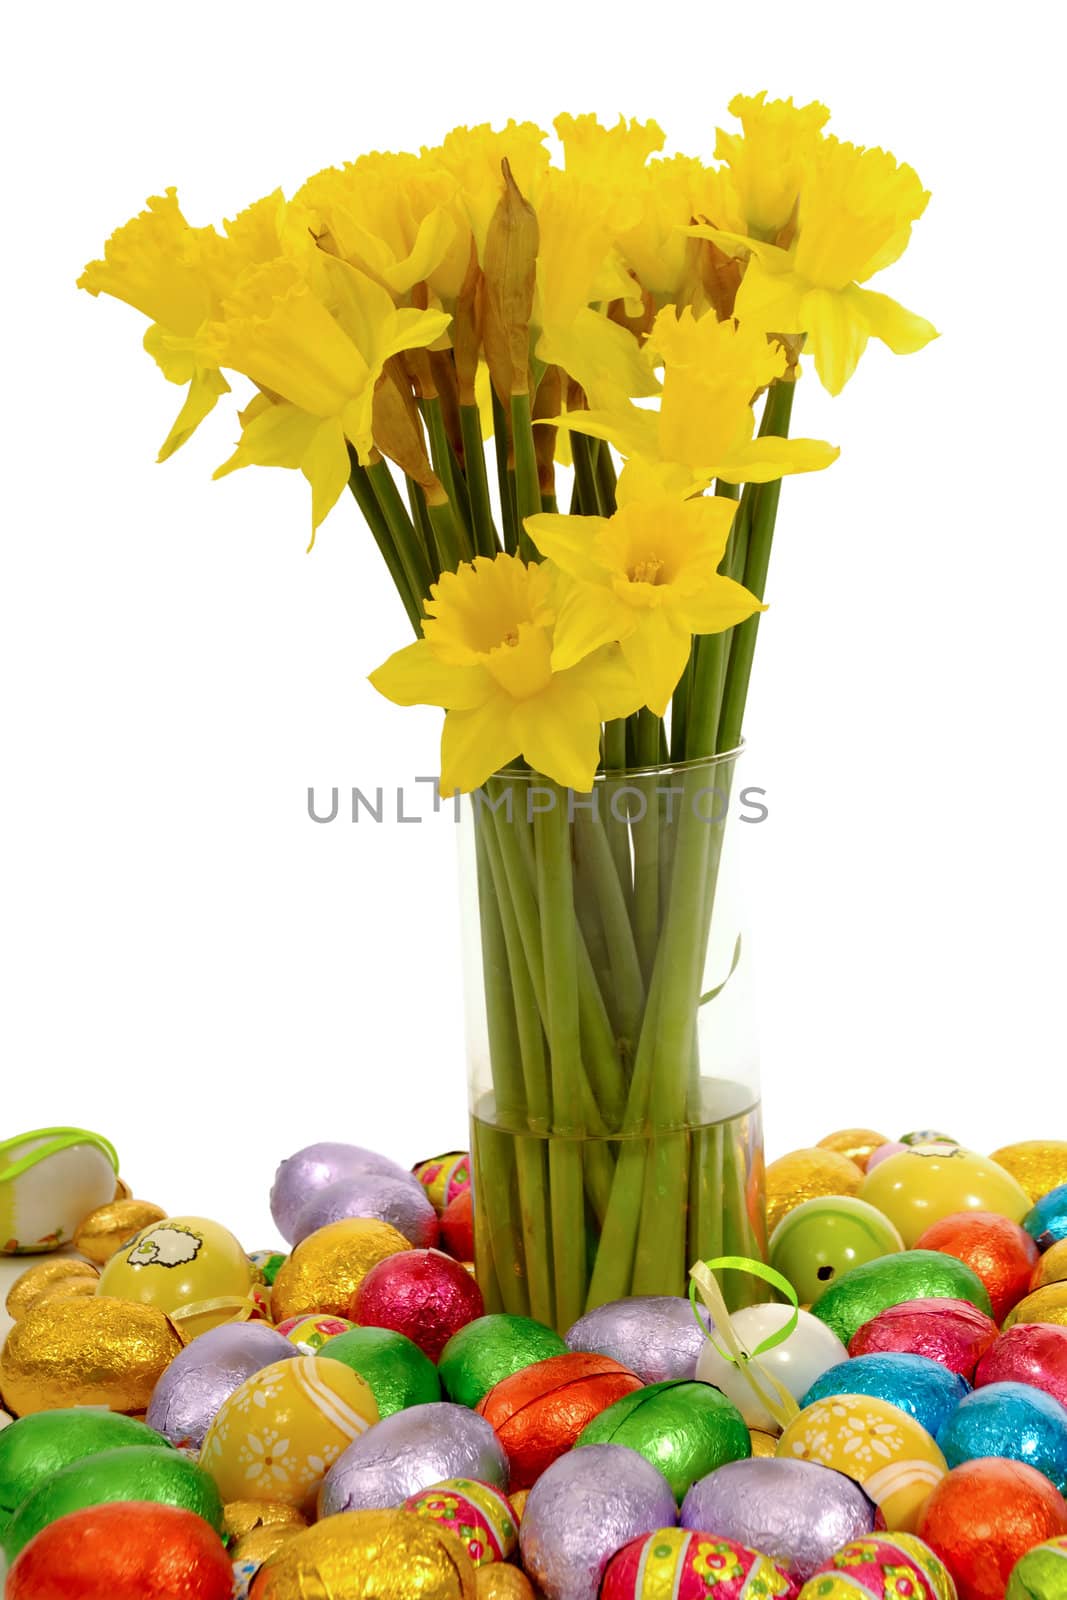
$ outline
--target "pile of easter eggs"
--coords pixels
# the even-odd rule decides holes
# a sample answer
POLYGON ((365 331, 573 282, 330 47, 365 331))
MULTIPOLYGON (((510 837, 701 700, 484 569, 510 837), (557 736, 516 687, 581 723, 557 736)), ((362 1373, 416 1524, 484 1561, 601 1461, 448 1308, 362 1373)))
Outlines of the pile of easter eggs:
POLYGON ((6 1297, 12 1326, 0 1352, 0 1565, 13 1600, 445 1600, 1067 1600, 1067 1142, 1032 1140, 984 1157, 929 1129, 892 1141, 870 1129, 847 1129, 767 1167, 770 1279, 783 1293, 729 1314, 706 1276, 700 1298, 638 1297, 593 1307, 562 1333, 527 1317, 487 1311, 474 1274, 470 1162, 454 1151, 407 1171, 384 1156, 341 1142, 310 1145, 279 1165, 270 1209, 285 1247, 247 1252, 220 1222, 166 1212, 129 1194, 108 1141, 78 1129, 50 1129, 0 1145, 0 1252, 37 1255, 6 1297))

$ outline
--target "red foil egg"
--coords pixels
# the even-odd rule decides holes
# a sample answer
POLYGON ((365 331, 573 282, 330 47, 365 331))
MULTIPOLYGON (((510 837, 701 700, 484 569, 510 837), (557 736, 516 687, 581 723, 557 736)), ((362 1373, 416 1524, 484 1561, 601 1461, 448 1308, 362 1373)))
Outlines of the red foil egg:
POLYGON ((474 1261, 473 1195, 470 1187, 460 1192, 449 1203, 440 1217, 440 1230, 443 1245, 451 1255, 461 1262, 474 1261))
POLYGON ((202 1518, 185 1509, 160 1504, 116 1502, 75 1510, 45 1527, 20 1553, 7 1578, 5 1600, 230 1600, 233 1584, 233 1568, 220 1538, 202 1518))
POLYGON ((932 1297, 902 1303, 884 1310, 858 1330, 849 1343, 849 1355, 853 1357, 873 1353, 911 1353, 928 1357, 971 1380, 979 1361, 994 1344, 998 1336, 998 1329, 993 1319, 969 1303, 951 1298, 932 1297))
POLYGON ((483 1398, 476 1409, 493 1427, 509 1459, 511 1489, 529 1488, 553 1461, 573 1447, 583 1428, 611 1404, 644 1385, 639 1377, 609 1357, 569 1351, 531 1365, 498 1382, 483 1398))
POLYGON ((974 1211, 953 1214, 934 1222, 917 1240, 915 1248, 938 1251, 950 1255, 971 1267, 985 1285, 990 1295, 994 1319, 999 1323, 1029 1291, 1034 1269, 1039 1260, 1039 1252, 1032 1238, 1020 1225, 1003 1216, 990 1212, 974 1211))
POLYGON ((1067 1503, 1045 1476, 1023 1463, 997 1458, 983 1458, 964 1463, 951 1471, 934 1490, 921 1515, 918 1533, 948 1567, 957 1587, 959 1600, 1003 1600, 1005 1585, 1016 1562, 1033 1547, 1067 1531, 1067 1503))
POLYGON ((979 1363, 974 1378, 975 1388, 1002 1381, 1025 1383, 1042 1390, 1067 1407, 1067 1327, 1051 1324, 1031 1324, 1019 1323, 1003 1333, 979 1363))
POLYGON ((383 1327, 406 1335, 435 1362, 452 1336, 469 1322, 485 1314, 483 1298, 474 1278, 461 1263, 436 1250, 408 1250, 378 1263, 364 1278, 351 1303, 350 1316, 358 1325, 383 1327))

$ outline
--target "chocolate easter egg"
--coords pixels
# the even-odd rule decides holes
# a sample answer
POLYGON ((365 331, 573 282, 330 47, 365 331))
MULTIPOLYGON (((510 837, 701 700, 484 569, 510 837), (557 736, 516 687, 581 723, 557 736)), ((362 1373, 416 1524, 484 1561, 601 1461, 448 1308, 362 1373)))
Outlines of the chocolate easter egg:
POLYGON ((988 1315, 992 1311, 988 1291, 973 1270, 953 1257, 932 1251, 908 1250, 879 1258, 854 1268, 830 1287, 812 1308, 812 1314, 824 1322, 846 1345, 859 1328, 890 1306, 927 1297, 964 1299, 988 1315))
POLYGON ((13 1513, 38 1485, 63 1468, 86 1457, 119 1448, 138 1446, 165 1447, 168 1441, 139 1420, 113 1412, 91 1408, 72 1408, 37 1412, 23 1417, 0 1431, 0 1514, 13 1513))
POLYGON ((748 1429, 740 1412, 717 1387, 690 1380, 677 1380, 650 1385, 623 1396, 587 1424, 578 1438, 578 1447, 611 1442, 635 1449, 663 1473, 680 1503, 694 1481, 726 1463, 749 1457, 751 1448, 748 1429))
POLYGON ((292 1538, 258 1571, 250 1592, 251 1600, 306 1600, 310 1597, 372 1596, 380 1600, 476 1600, 475 1570, 459 1539, 432 1521, 398 1510, 375 1510, 344 1513, 329 1517, 292 1538))
POLYGON ((856 1163, 833 1150, 814 1147, 794 1151, 771 1162, 766 1169, 767 1226, 770 1233, 797 1206, 812 1198, 828 1195, 856 1195, 864 1183, 864 1174, 856 1163))
POLYGON ((437 1370, 427 1356, 407 1337, 390 1329, 355 1327, 326 1341, 319 1353, 349 1366, 364 1379, 373 1392, 381 1419, 410 1407, 441 1400, 441 1387, 437 1370))
POLYGON ((450 1400, 474 1408, 495 1384, 515 1372, 566 1351, 568 1346, 554 1330, 530 1318, 502 1313, 490 1313, 470 1321, 452 1336, 439 1357, 438 1370, 443 1389, 450 1400))
POLYGON ((82 1219, 75 1231, 74 1240, 75 1248, 97 1265, 103 1265, 121 1246, 143 1230, 165 1219, 166 1215, 162 1208, 150 1202, 133 1199, 114 1199, 92 1211, 82 1219))
POLYGON ((153 1391, 145 1421, 178 1447, 200 1449, 210 1424, 227 1398, 253 1374, 280 1360, 295 1359, 299 1352, 281 1335, 260 1323, 230 1323, 207 1331, 180 1352, 160 1378, 153 1391))
POLYGON ((0 1352, 0 1389, 9 1407, 19 1414, 72 1406, 104 1406, 116 1411, 144 1413, 159 1378, 183 1347, 180 1339, 165 1315, 154 1306, 138 1305, 114 1298, 92 1297, 33 1306, 13 1327, 0 1352))
POLYGON ((354 1296, 368 1273, 380 1262, 411 1247, 402 1234, 386 1223, 365 1218, 334 1222, 307 1236, 293 1251, 277 1274, 272 1291, 272 1310, 277 1322, 296 1315, 322 1313, 347 1318, 354 1296))

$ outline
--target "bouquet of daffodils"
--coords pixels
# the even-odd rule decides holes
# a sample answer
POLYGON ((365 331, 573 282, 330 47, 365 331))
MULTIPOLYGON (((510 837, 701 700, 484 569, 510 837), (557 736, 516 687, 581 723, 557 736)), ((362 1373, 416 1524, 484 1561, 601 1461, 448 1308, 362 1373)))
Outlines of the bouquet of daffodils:
POLYGON ((554 122, 563 160, 553 164, 544 130, 529 123, 459 128, 419 154, 372 154, 313 175, 290 199, 276 190, 218 228, 189 225, 172 188, 114 234, 79 283, 127 302, 150 319, 144 347, 185 397, 159 458, 177 451, 241 377, 250 387, 235 448, 215 476, 253 465, 299 469, 310 486, 311 538, 348 490, 370 530, 416 636, 370 676, 393 702, 443 707, 441 791, 471 793, 482 973, 473 1042, 487 1070, 473 1107, 480 1278, 489 1303, 565 1327, 588 1306, 629 1293, 679 1291, 694 1257, 762 1248, 758 1152, 733 1138, 728 1062, 716 1061, 704 1025, 725 989, 704 987, 722 831, 700 813, 699 796, 728 783, 743 717, 783 477, 828 468, 838 452, 822 440, 788 437, 796 384, 808 364, 831 394, 842 391, 872 335, 897 353, 915 352, 936 335, 928 322, 866 284, 901 255, 928 198, 912 168, 826 133, 827 108, 753 96, 730 103, 741 131, 718 131, 713 160, 664 154, 658 125, 563 115, 554 122))

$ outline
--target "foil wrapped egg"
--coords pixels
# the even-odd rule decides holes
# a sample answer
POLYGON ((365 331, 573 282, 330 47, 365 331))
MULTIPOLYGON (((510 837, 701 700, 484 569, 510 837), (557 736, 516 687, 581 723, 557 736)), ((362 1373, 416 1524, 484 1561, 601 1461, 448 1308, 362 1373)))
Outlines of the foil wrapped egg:
POLYGON ((299 1351, 277 1331, 258 1323, 228 1324, 209 1330, 180 1352, 159 1379, 153 1391, 146 1415, 146 1422, 177 1447, 200 1450, 212 1421, 226 1400, 253 1375, 269 1365, 298 1357, 299 1351))
POLYGON ((479 1403, 478 1414, 490 1423, 508 1458, 511 1484, 517 1488, 529 1488, 553 1461, 573 1447, 583 1429, 614 1402, 642 1387, 640 1378, 609 1358, 570 1352, 547 1359, 501 1380, 479 1403))
POLYGON ((932 1491, 949 1470, 939 1445, 913 1417, 877 1397, 845 1394, 807 1406, 789 1424, 779 1440, 778 1457, 787 1460, 811 1460, 850 1476, 881 1511, 888 1529, 916 1532, 919 1516, 932 1491))
POLYGON ((682 1504, 681 1523, 684 1528, 711 1529, 745 1546, 762 1551, 801 1584, 846 1541, 872 1532, 876 1516, 872 1503, 853 1480, 817 1462, 799 1459, 755 1459, 726 1465, 695 1484, 682 1504))
POLYGON ((455 1478, 439 1483, 408 1498, 402 1509, 430 1519, 459 1538, 475 1567, 509 1560, 516 1548, 518 1535, 518 1518, 504 1493, 493 1486, 469 1479, 455 1478))
POLYGON ((352 1300, 351 1314, 355 1323, 386 1328, 405 1334, 433 1361, 440 1357, 452 1336, 467 1324, 484 1315, 485 1307, 478 1284, 464 1266, 438 1250, 412 1249, 380 1262, 367 1273, 352 1300))
POLYGON ((662 1472, 680 1503, 693 1483, 727 1462, 748 1458, 752 1446, 743 1416, 719 1389, 695 1380, 676 1380, 650 1385, 623 1396, 587 1424, 577 1439, 578 1448, 611 1442, 635 1449, 662 1472))
POLYGON ((1044 1474, 1062 1494, 1067 1490, 1067 1409, 1050 1395, 1025 1383, 997 1382, 974 1391, 961 1402, 938 1433, 938 1443, 951 1468, 977 1458, 992 1457, 1020 1461, 1044 1474))
POLYGON ((489 1423, 464 1407, 441 1401, 397 1413, 380 1421, 371 1431, 355 1441, 336 1461, 325 1478, 319 1500, 319 1515, 329 1517, 343 1511, 398 1508, 411 1496, 450 1478, 475 1479, 505 1490, 508 1482, 507 1459, 489 1423))
POLYGON ((1056 1243, 1067 1238, 1067 1182, 1044 1194, 1022 1217, 1022 1225, 1034 1240, 1039 1250, 1043 1253, 1056 1243))
POLYGON ((491 1313, 470 1321, 453 1335, 439 1356, 438 1371, 443 1389, 450 1400, 474 1409, 494 1385, 514 1373, 566 1351, 568 1346, 554 1330, 531 1318, 503 1313, 491 1313))
POLYGON ((168 1441, 139 1420, 108 1410, 81 1407, 40 1411, 25 1416, 0 1431, 0 1520, 12 1514, 32 1492, 50 1476, 75 1462, 109 1450, 136 1446, 165 1447, 168 1441))
POLYGON ((888 1141, 886 1136, 873 1130, 861 1128, 836 1131, 817 1141, 817 1148, 828 1149, 853 1161, 864 1172, 871 1155, 888 1141))
POLYGON ((327 1518, 290 1539, 255 1575, 249 1600, 307 1600, 311 1597, 375 1596, 375 1600, 427 1600, 476 1600, 475 1570, 459 1539, 432 1521, 397 1510, 348 1512, 327 1518))
POLYGON ((1003 1600, 1059 1600, 1067 1590, 1067 1536, 1045 1542, 1025 1554, 1013 1568, 1003 1600))
POLYGON ((833 1150, 814 1147, 796 1150, 769 1163, 766 1169, 766 1189, 767 1223, 769 1234, 797 1206, 810 1199, 828 1195, 857 1195, 864 1183, 864 1173, 855 1162, 833 1150))
POLYGON ((1037 1247, 1027 1232, 1017 1223, 991 1212, 972 1211, 952 1214, 932 1224, 917 1240, 916 1248, 943 1252, 965 1262, 983 1282, 990 1296, 993 1317, 999 1323, 1028 1292, 1035 1268, 1040 1259, 1037 1247))
POLYGON ((1067 1184, 1067 1140, 1031 1140, 1005 1146, 992 1153, 991 1159, 1011 1173, 1034 1203, 1055 1188, 1067 1184))
POLYGON ((477 1600, 536 1600, 535 1592, 529 1581, 518 1568, 507 1564, 494 1563, 487 1566, 478 1567, 475 1574, 477 1600))
POLYGON ((885 1534, 879 1533, 851 1541, 835 1553, 818 1571, 801 1592, 801 1600, 885 1600, 889 1597, 908 1596, 912 1600, 958 1600, 952 1575, 935 1553, 916 1536, 905 1533, 885 1534))
POLYGON ((114 1199, 88 1213, 80 1222, 74 1233, 74 1245, 78 1251, 99 1266, 103 1266, 123 1244, 154 1223, 165 1221, 166 1212, 154 1203, 132 1199, 114 1199))
POLYGON ((60 1286, 73 1284, 88 1285, 88 1293, 94 1293, 100 1270, 93 1265, 67 1256, 58 1257, 51 1256, 32 1265, 14 1281, 6 1297, 5 1308, 12 1321, 17 1322, 43 1293, 60 1286))
POLYGON ((407 1239, 389 1224, 370 1219, 353 1219, 334 1222, 308 1236, 295 1248, 277 1274, 272 1290, 272 1309, 276 1322, 290 1317, 318 1313, 348 1318, 354 1295, 374 1265, 410 1248, 407 1239))
POLYGON ((854 1268, 830 1287, 813 1306, 812 1314, 823 1322, 847 1345, 859 1328, 892 1305, 929 1297, 962 1299, 969 1302, 987 1315, 992 1312, 988 1291, 972 1269, 955 1258, 938 1252, 909 1249, 872 1260, 854 1268))
POLYGON ((803 1397, 803 1406, 841 1394, 869 1395, 884 1400, 912 1416, 935 1439, 971 1389, 966 1380, 930 1358, 906 1353, 877 1353, 853 1358, 822 1374, 803 1397))
POLYGON ((600 1600, 657 1600, 668 1595, 671 1600, 706 1600, 710 1592, 718 1600, 745 1600, 758 1595, 763 1600, 795 1600, 797 1584, 767 1557, 721 1535, 682 1528, 668 1527, 629 1542, 609 1561, 600 1592, 600 1600))
POLYGON ((470 1157, 467 1152, 451 1152, 416 1164, 414 1175, 422 1186, 437 1212, 441 1214, 457 1196, 471 1187, 471 1168, 470 1157))
POLYGON ((409 1407, 435 1402, 441 1400, 441 1386, 436 1368, 426 1355, 406 1336, 389 1329, 351 1327, 347 1332, 337 1335, 322 1346, 320 1353, 348 1365, 368 1383, 375 1397, 380 1417, 384 1418, 409 1407))
POLYGON ((438 1243, 438 1215, 422 1189, 408 1178, 393 1177, 388 1174, 366 1172, 343 1178, 310 1196, 297 1213, 290 1242, 295 1246, 319 1228, 338 1221, 359 1218, 375 1219, 393 1226, 413 1247, 428 1248, 438 1243))
POLYGON ((314 1194, 345 1178, 379 1174, 410 1183, 416 1181, 399 1164, 376 1152, 346 1143, 324 1142, 305 1147, 281 1162, 276 1172, 270 1198, 272 1216, 284 1240, 292 1244, 297 1216, 314 1194))
POLYGON ((236 1547, 249 1536, 265 1529, 285 1528, 298 1531, 307 1526, 307 1520, 297 1508, 282 1502, 239 1500, 225 1503, 223 1517, 223 1537, 236 1547))
POLYGON ((1003 1321, 1003 1328, 1007 1330, 1020 1323, 1043 1324, 1067 1326, 1067 1282, 1055 1282, 1032 1292, 1017 1304, 1003 1321))
POLYGON ((182 1349, 182 1342, 167 1317, 156 1307, 95 1296, 33 1305, 13 1327, 0 1351, 0 1390, 12 1411, 19 1414, 76 1406, 101 1406, 128 1413, 143 1413, 162 1374, 182 1349))
POLYGON ((567 1348, 610 1357, 638 1375, 646 1383, 693 1378, 711 1321, 708 1313, 701 1311, 703 1326, 696 1319, 687 1297, 663 1296, 638 1296, 604 1304, 586 1313, 564 1335, 567 1348))
POLYGON ((302 1315, 288 1318, 276 1324, 275 1331, 280 1334, 306 1354, 318 1354, 327 1341, 352 1329, 356 1325, 345 1318, 322 1315, 302 1315))
POLYGON ((969 1302, 946 1297, 930 1297, 891 1305, 860 1327, 849 1341, 849 1354, 854 1357, 877 1352, 907 1352, 931 1358, 970 1381, 980 1360, 998 1339, 998 1329, 992 1318, 969 1302))
POLYGON ((612 1556, 628 1542, 674 1524, 677 1515, 674 1496, 665 1478, 643 1457, 623 1446, 607 1444, 571 1452, 552 1463, 531 1490, 520 1528, 520 1544, 523 1566, 547 1600, 596 1600, 605 1569, 612 1556))
POLYGON ((1067 1328, 1049 1324, 1020 1323, 1000 1335, 978 1364, 974 1377, 976 1390, 998 1382, 1012 1382, 1026 1384, 1043 1391, 1067 1408, 1067 1328))
POLYGON ((96 1504, 72 1511, 43 1529, 19 1555, 7 1579, 6 1600, 68 1600, 75 1591, 80 1600, 231 1600, 231 1562, 216 1531, 196 1512, 172 1504, 96 1504))
POLYGON ((472 1192, 470 1188, 463 1190, 450 1201, 440 1216, 440 1234, 442 1247, 458 1260, 468 1263, 474 1259, 474 1228, 472 1192))
POLYGON ((948 1567, 956 1583, 959 1600, 1001 1600, 1014 1566, 1027 1552, 1048 1539, 1067 1535, 1067 1504, 1051 1483, 1034 1469, 1016 1461, 988 1458, 966 1463, 953 1469, 933 1492, 923 1512, 917 1533, 948 1567))
POLYGON ((370 1387, 347 1366, 323 1356, 297 1356, 270 1364, 247 1379, 223 1403, 206 1433, 200 1460, 214 1478, 224 1499, 259 1499, 284 1502, 305 1511, 313 1507, 326 1472, 353 1441, 364 1435, 379 1416, 370 1387))
POLYGON ((1030 1288, 1034 1290, 1053 1284, 1067 1281, 1067 1238, 1053 1244, 1040 1256, 1032 1277, 1030 1288))
POLYGON ((118 1161, 113 1148, 102 1136, 79 1129, 55 1128, 27 1132, 0 1142, 0 1254, 30 1254, 50 1252, 70 1242, 82 1218, 114 1197, 118 1161))

